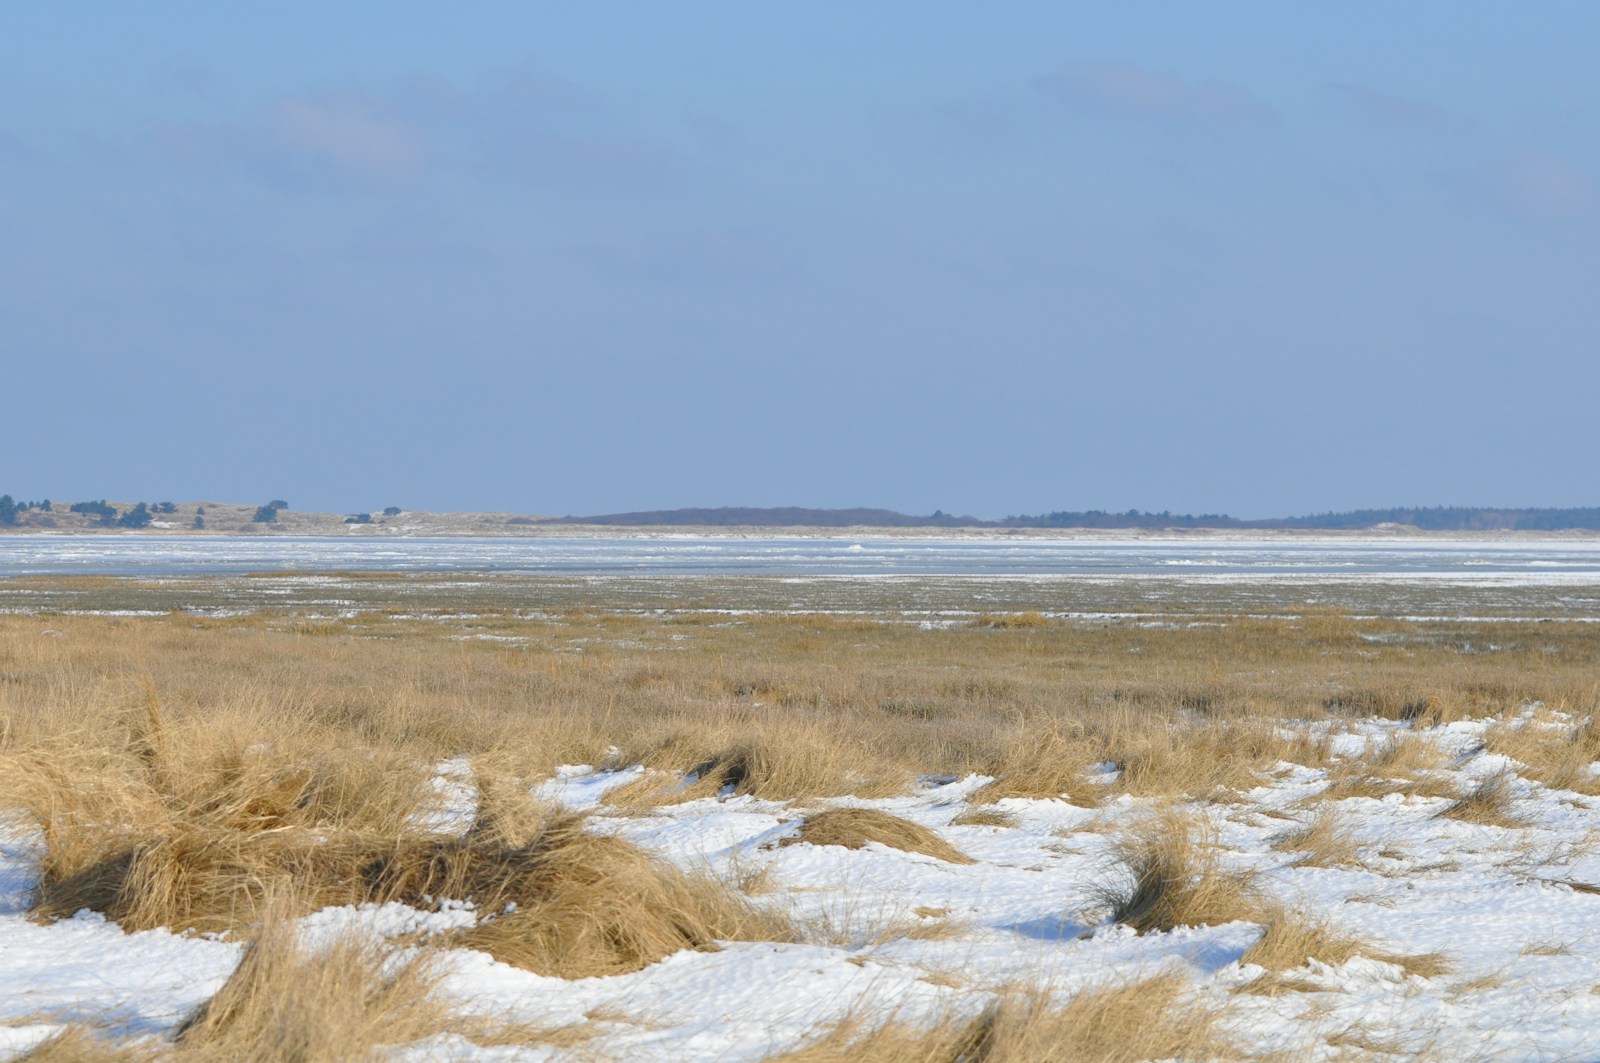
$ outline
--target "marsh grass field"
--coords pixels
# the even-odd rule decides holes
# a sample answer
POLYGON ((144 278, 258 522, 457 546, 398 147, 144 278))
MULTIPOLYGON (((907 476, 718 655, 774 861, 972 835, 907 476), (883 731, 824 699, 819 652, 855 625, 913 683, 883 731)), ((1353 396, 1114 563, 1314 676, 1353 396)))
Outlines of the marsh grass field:
POLYGON ((1497 588, 1495 600, 1432 602, 1455 619, 1404 620, 1429 602, 1309 604, 1281 586, 1267 599, 1113 596, 934 580, 853 588, 766 579, 652 582, 340 575, 159 580, 35 577, 0 584, 0 675, 0 1051, 20 1059, 717 1059, 721 1060, 1580 1059, 1600 1057, 1600 636, 1582 588, 1497 588))

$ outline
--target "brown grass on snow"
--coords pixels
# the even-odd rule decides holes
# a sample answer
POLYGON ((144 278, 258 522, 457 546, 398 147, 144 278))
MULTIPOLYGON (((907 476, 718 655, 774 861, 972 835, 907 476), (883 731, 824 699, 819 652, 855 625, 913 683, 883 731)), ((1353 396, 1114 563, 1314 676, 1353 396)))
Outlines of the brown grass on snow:
POLYGON ((379 941, 355 936, 340 937, 316 950, 303 947, 290 913, 299 907, 278 895, 231 978, 179 1028, 174 1056, 176 1063, 187 1061, 337 1063, 384 1058, 388 1049, 443 1034, 455 1034, 484 1046, 545 1044, 559 1047, 581 1042, 583 1033, 569 1028, 543 1028, 462 1015, 437 993, 436 955, 422 950, 401 955, 379 941))
POLYGON ((20 1055, 13 1057, 14 1063, 155 1063, 160 1057, 158 1046, 150 1038, 115 1040, 86 1025, 72 1023, 20 1055))
POLYGON ((1241 957, 1240 964, 1261 966, 1269 973, 1247 988, 1252 993, 1271 994, 1308 987, 1285 975, 1314 959, 1337 967, 1357 955, 1400 966, 1409 973, 1423 977, 1433 977, 1447 972, 1451 968, 1440 954, 1397 954, 1335 929, 1303 912, 1275 905, 1268 908, 1264 935, 1241 957))
POLYGON ((975 808, 958 814, 952 820, 952 826, 991 826, 1011 828, 1018 825, 1020 819, 1013 813, 990 808, 975 808))
POLYGON ((70 1026, 20 1058, 40 1063, 152 1063, 163 1059, 178 1063, 355 1063, 387 1057, 390 1050, 441 1034, 454 1034, 483 1045, 574 1044, 574 1031, 517 1025, 461 1015, 438 994, 434 955, 418 949, 404 955, 376 940, 352 936, 338 938, 317 950, 302 947, 291 913, 300 906, 276 897, 234 972, 221 988, 180 1026, 174 1043, 148 1037, 112 1041, 83 1026, 70 1026))
POLYGON ((362 868, 368 898, 425 905, 428 898, 472 898, 485 916, 476 927, 451 936, 448 942, 485 950, 499 959, 536 972, 569 978, 632 972, 681 949, 716 950, 718 940, 793 940, 794 932, 784 916, 756 908, 724 884, 686 873, 652 858, 627 841, 586 832, 580 815, 560 814, 550 817, 526 843, 512 847, 461 840, 406 839, 362 868))
POLYGON ((424 952, 399 961, 388 960, 380 945, 355 939, 340 939, 315 954, 301 950, 294 923, 281 915, 268 919, 228 981, 178 1032, 181 1056, 258 1063, 289 1059, 311 1063, 374 1059, 380 1047, 404 1045, 450 1029, 450 1011, 438 998, 424 952))
POLYGON ((1324 806, 1317 809, 1304 826, 1277 836, 1271 843, 1274 850, 1298 853, 1297 863, 1302 866, 1329 868, 1359 865, 1359 842, 1348 824, 1335 807, 1324 806))
POLYGON ((1497 772, 1480 780, 1464 795, 1454 801, 1438 814, 1442 817, 1480 825, 1504 827, 1526 826, 1526 822, 1512 813, 1514 798, 1512 777, 1504 772, 1497 772))
POLYGON ((1444 772, 1450 765, 1450 758, 1437 743, 1420 733, 1408 732, 1377 741, 1369 741, 1367 749, 1361 756, 1340 761, 1330 772, 1331 784, 1325 795, 1332 798, 1359 797, 1381 798, 1396 793, 1424 796, 1446 796, 1454 793, 1454 783, 1444 772))
POLYGON ((274 896, 291 895, 301 914, 328 905, 394 901, 425 907, 444 900, 474 901, 482 917, 478 926, 450 938, 538 972, 572 977, 633 971, 681 948, 714 949, 719 938, 792 939, 784 918, 761 911, 719 882, 684 873, 624 841, 587 832, 580 816, 539 809, 526 800, 527 783, 483 774, 478 818, 461 838, 422 834, 409 825, 411 815, 426 808, 420 787, 388 776, 389 759, 364 749, 333 754, 323 775, 293 764, 319 764, 314 752, 295 744, 245 757, 232 745, 171 741, 158 713, 142 712, 126 754, 110 768, 75 761, 19 758, 6 785, 43 821, 47 846, 32 912, 47 919, 91 907, 132 930, 159 927, 226 932, 258 924, 274 896), (403 785, 411 803, 388 793, 403 785), (208 791, 194 780, 214 780, 208 791))
POLYGON ((994 780, 975 793, 973 800, 984 804, 1006 798, 1060 798, 1065 796, 1080 804, 1093 804, 1096 793, 1084 782, 1088 768, 1099 756, 1096 739, 1087 727, 1069 722, 1043 722, 1030 726, 1015 721, 999 728, 987 728, 965 739, 968 751, 961 769, 994 776, 994 780))
POLYGON ((652 772, 607 794, 606 803, 623 808, 653 806, 727 794, 749 794, 774 801, 838 796, 883 797, 905 793, 912 787, 912 774, 903 766, 885 760, 864 747, 840 742, 818 722, 790 721, 780 724, 743 712, 734 712, 731 717, 703 719, 664 735, 643 752, 640 759, 652 772))
POLYGON ((1267 909, 1253 873, 1224 869, 1209 826, 1200 817, 1170 809, 1113 842, 1111 853, 1125 868, 1126 882, 1102 887, 1097 896, 1110 907, 1112 920, 1127 925, 1139 933, 1167 931, 1180 926, 1218 925, 1239 920, 1262 922, 1267 909))
POLYGON ((1592 716, 1576 724, 1567 724, 1550 718, 1548 714, 1539 714, 1528 719, 1499 723, 1489 728, 1484 737, 1486 747, 1491 752, 1506 756, 1523 765, 1519 773, 1554 789, 1568 790, 1590 795, 1600 794, 1600 780, 1592 772, 1595 762, 1600 760, 1600 723, 1592 716))
POLYGON ((788 845, 804 842, 816 845, 836 845, 857 850, 871 841, 902 851, 919 853, 952 863, 971 864, 975 861, 949 844, 930 829, 880 810, 839 806, 805 817, 797 836, 784 839, 779 845, 788 845))
POLYGON ((1002 994, 996 1003, 974 1019, 953 1019, 925 1029, 893 1021, 875 1026, 862 1019, 847 1021, 814 1043, 769 1058, 769 1063, 961 1063, 978 1060, 1013 1063, 1137 1063, 1152 1059, 1205 1059, 1238 1058, 1239 1052, 1220 1028, 1221 1011, 1189 1000, 1187 980, 1173 971, 1136 983, 1086 990, 1060 1006, 1038 991, 1014 990, 1002 994))

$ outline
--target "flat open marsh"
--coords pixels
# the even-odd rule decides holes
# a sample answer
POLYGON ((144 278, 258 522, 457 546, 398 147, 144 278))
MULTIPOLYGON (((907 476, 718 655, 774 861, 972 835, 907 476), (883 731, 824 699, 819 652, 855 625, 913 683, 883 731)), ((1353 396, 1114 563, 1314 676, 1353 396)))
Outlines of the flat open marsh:
POLYGON ((501 1059, 938 1060, 1584 1058, 1600 1052, 1600 776, 1600 631, 1583 587, 1494 588, 1495 601, 1433 600, 1447 620, 1273 598, 1116 598, 1063 584, 943 581, 390 576, 25 577, 1 585, 0 646, 0 1054, 33 1059, 501 1059))

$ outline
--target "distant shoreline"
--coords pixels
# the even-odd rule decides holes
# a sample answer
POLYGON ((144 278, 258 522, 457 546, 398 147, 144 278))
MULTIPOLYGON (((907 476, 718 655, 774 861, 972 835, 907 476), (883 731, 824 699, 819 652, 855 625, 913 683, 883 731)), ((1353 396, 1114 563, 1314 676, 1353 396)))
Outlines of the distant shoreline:
POLYGON ((770 539, 867 540, 959 540, 978 541, 1039 540, 1099 542, 1168 540, 1173 541, 1374 540, 1385 541, 1600 541, 1600 531, 1587 529, 1553 530, 1423 530, 1407 526, 1358 529, 1070 528, 974 528, 847 526, 616 525, 535 523, 525 524, 489 524, 479 521, 422 520, 410 525, 335 525, 323 528, 264 525, 258 528, 52 528, 32 527, 0 528, 0 540, 28 536, 61 537, 121 537, 134 539, 205 538, 267 539, 290 538, 367 539, 468 538, 770 539))
POLYGON ((659 511, 581 518, 499 512, 435 512, 391 507, 381 512, 353 514, 298 510, 279 502, 265 505, 212 502, 137 504, 103 501, 70 505, 15 504, 7 513, 17 524, 0 524, 0 535, 177 537, 186 536, 361 538, 568 538, 851 539, 1125 541, 1289 541, 1315 539, 1564 541, 1600 539, 1600 509, 1493 509, 1450 507, 1416 510, 1363 510, 1309 517, 1242 522, 1231 518, 1141 513, 1057 513, 1038 518, 979 519, 941 514, 924 518, 878 509, 735 508, 659 511))

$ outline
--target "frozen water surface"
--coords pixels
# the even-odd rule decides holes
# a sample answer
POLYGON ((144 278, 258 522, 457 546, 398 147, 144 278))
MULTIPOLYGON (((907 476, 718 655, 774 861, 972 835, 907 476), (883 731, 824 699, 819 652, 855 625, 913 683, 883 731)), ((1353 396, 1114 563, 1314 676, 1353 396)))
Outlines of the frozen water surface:
POLYGON ((1171 576, 1199 581, 1328 578, 1535 584, 1600 583, 1600 540, 1312 538, 1095 539, 1023 537, 967 538, 770 538, 675 536, 491 538, 163 537, 12 535, 0 537, 0 577, 44 574, 176 576, 274 571, 428 573, 475 572, 532 575, 731 575, 878 577, 913 575, 964 576, 1171 576))

